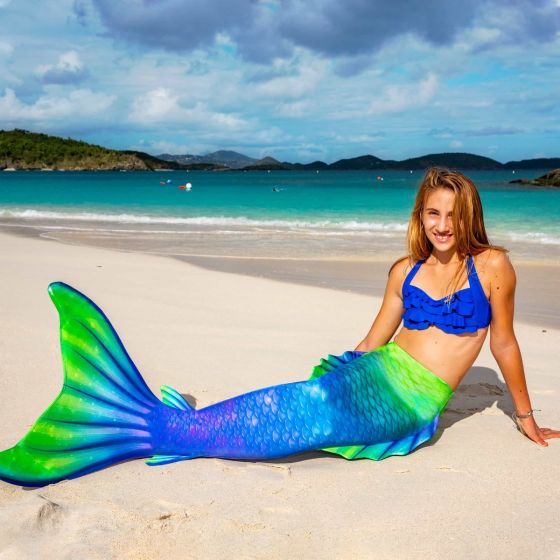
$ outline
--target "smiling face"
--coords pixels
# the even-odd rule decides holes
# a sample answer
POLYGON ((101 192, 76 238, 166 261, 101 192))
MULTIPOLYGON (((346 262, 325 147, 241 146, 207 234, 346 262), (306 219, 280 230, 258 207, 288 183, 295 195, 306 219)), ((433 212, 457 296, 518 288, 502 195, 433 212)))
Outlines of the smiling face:
POLYGON ((504 249, 490 244, 485 230, 481 200, 475 185, 469 178, 457 171, 451 171, 434 167, 427 170, 419 186, 412 211, 407 233, 407 243, 409 256, 412 261, 426 260, 432 254, 441 259, 445 258, 447 262, 455 255, 463 262, 469 255, 476 255, 489 248, 504 249))
POLYGON ((421 215, 421 220, 425 234, 435 250, 444 253, 455 250, 456 244, 452 218, 455 201, 455 194, 451 189, 445 188, 440 188, 433 190, 427 197, 421 215))

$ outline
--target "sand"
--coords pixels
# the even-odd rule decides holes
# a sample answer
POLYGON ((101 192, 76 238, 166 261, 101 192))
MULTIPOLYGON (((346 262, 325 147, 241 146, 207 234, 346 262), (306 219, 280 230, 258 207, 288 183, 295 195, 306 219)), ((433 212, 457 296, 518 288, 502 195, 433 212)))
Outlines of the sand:
MULTIPOLYGON (((348 259, 297 259, 220 257, 212 256, 177 256, 176 258, 208 269, 273 279, 299 284, 324 287, 371 296, 382 296, 385 289, 388 271, 394 261, 386 260, 348 259)), ((560 328, 560 300, 557 296, 560 291, 560 265, 551 259, 531 262, 521 261, 514 255, 511 259, 515 267, 517 280, 515 316, 517 321, 534 324, 543 328, 560 328)))
MULTIPOLYGON (((542 449, 518 433, 509 417, 512 407, 504 382, 486 344, 443 416, 435 438, 410 455, 379 461, 349 461, 322 453, 311 453, 279 461, 258 463, 200 459, 151 468, 137 459, 73 480, 31 491, 0 482, 0 559, 46 557, 57 558, 355 558, 560 558, 560 488, 558 484, 559 440, 542 449)), ((257 387, 304 379, 321 356, 353 348, 366 332, 380 304, 379 297, 208 270, 169 258, 60 244, 55 242, 0 234, 0 263, 2 274, 0 338, 0 449, 15 444, 59 391, 62 377, 58 343, 58 318, 45 290, 49 282, 62 279, 90 296, 107 314, 152 390, 165 383, 194 398, 197 408, 257 387)), ((558 360, 560 330, 519 322, 516 331, 523 353, 533 406, 542 410, 536 417, 542 426, 560 428, 558 360)))

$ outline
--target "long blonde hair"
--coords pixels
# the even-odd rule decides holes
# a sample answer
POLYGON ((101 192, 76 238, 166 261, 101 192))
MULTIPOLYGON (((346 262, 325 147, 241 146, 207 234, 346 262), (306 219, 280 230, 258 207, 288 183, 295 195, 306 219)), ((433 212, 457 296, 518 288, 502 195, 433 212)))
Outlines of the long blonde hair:
POLYGON ((505 248, 490 244, 484 225, 482 204, 477 188, 471 180, 460 172, 435 167, 427 169, 418 190, 408 227, 407 237, 408 257, 411 262, 427 259, 431 254, 433 246, 427 237, 422 224, 422 215, 427 198, 432 192, 442 188, 451 190, 455 195, 452 215, 453 231, 459 263, 456 271, 448 287, 449 294, 455 293, 462 279, 468 255, 476 255, 488 249, 492 249, 507 252, 505 248))

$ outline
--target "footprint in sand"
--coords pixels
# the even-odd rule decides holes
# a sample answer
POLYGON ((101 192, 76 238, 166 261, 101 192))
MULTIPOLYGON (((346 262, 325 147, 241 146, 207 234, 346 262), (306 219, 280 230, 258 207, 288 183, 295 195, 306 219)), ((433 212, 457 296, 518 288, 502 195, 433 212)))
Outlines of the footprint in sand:
POLYGON ((64 509, 61 505, 56 503, 41 495, 37 496, 43 501, 37 512, 35 520, 35 527, 41 530, 49 530, 58 526, 62 520, 64 513, 64 509))

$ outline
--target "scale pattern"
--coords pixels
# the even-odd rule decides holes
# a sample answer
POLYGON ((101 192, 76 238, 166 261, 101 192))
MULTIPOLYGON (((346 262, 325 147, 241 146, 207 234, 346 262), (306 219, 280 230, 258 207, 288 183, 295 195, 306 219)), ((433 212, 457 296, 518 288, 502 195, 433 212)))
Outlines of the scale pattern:
POLYGON ((349 352, 321 360, 308 381, 278 385, 244 394, 195 411, 177 391, 167 386, 162 387, 162 402, 150 391, 103 312, 87 297, 64 283, 50 284, 49 292, 60 314, 64 380, 60 394, 19 443, 0 454, 0 478, 16 484, 37 486, 79 476, 128 458, 149 457, 147 464, 154 465, 197 457, 217 457, 237 459, 263 459, 279 457, 314 449, 322 449, 350 458, 382 459, 389 456, 408 453, 433 435, 439 416, 453 392, 446 383, 418 363, 395 344, 390 343, 369 353, 349 352))
POLYGON ((189 456, 223 457, 241 459, 259 459, 279 457, 314 449, 323 449, 351 458, 365 457, 376 459, 407 453, 431 437, 437 426, 437 419, 453 392, 446 383, 421 366, 394 343, 390 343, 368 354, 352 352, 322 360, 330 366, 320 373, 315 369, 311 380, 266 388, 239 396, 186 415, 179 411, 173 412, 165 433, 176 435, 167 441, 164 453, 176 454, 181 449, 189 456))

